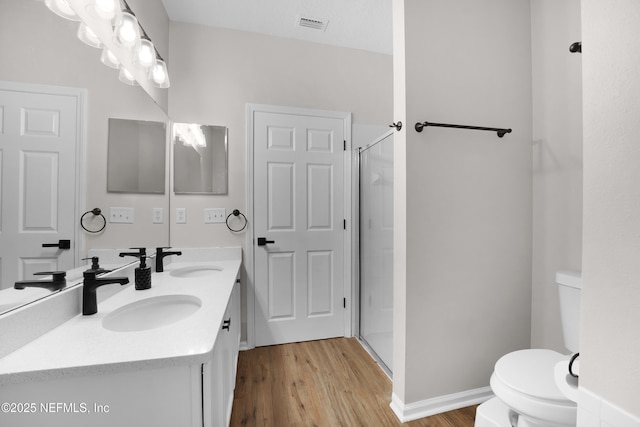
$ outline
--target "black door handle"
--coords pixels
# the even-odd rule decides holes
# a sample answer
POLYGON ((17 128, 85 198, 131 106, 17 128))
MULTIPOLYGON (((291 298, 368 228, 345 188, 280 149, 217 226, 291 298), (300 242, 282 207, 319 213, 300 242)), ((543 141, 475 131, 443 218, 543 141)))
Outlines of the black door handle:
POLYGON ((63 249, 67 250, 71 248, 71 245, 70 240, 59 240, 59 242, 57 243, 48 243, 42 244, 42 247, 58 247, 59 249, 63 249))
POLYGON ((257 242, 258 246, 263 246, 267 244, 272 244, 276 242, 272 240, 268 240, 264 237, 258 237, 257 242))

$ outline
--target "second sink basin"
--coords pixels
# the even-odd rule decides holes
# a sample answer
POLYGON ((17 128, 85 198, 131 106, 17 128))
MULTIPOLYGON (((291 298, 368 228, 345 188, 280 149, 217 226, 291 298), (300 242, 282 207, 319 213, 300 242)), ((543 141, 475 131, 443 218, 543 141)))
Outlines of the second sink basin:
POLYGON ((170 272, 170 276, 180 278, 191 278, 202 277, 210 275, 223 270, 222 268, 214 265, 210 265, 206 266, 191 266, 179 268, 170 272))
POLYGON ((102 324, 104 328, 112 331, 125 332, 141 331, 153 329, 172 324, 184 319, 195 313, 202 306, 202 302, 198 297, 190 295, 179 295, 164 295, 152 297, 133 302, 119 308, 110 313, 103 319, 102 324))

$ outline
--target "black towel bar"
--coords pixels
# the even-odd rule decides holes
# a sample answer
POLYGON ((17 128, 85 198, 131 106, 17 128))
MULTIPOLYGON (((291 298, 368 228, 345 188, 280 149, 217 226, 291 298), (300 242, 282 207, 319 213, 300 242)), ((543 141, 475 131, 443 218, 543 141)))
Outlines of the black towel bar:
POLYGON ((507 128, 499 128, 485 127, 462 125, 448 124, 428 122, 424 122, 415 124, 415 130, 418 132, 422 132, 423 128, 428 126, 437 127, 443 127, 454 128, 467 129, 489 131, 493 131, 497 132, 498 137, 502 138, 506 133, 511 133, 513 129, 507 128))

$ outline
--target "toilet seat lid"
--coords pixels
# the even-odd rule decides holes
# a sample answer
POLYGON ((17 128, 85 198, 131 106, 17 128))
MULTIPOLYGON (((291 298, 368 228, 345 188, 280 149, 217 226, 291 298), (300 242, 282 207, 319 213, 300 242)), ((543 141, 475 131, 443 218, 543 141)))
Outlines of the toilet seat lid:
POLYGON ((555 401, 564 401, 568 400, 562 393, 554 381, 554 368, 557 363, 567 359, 567 356, 561 354, 551 350, 542 349, 519 350, 508 354, 499 359, 496 363, 494 370, 496 377, 505 385, 521 393, 541 399, 555 401))

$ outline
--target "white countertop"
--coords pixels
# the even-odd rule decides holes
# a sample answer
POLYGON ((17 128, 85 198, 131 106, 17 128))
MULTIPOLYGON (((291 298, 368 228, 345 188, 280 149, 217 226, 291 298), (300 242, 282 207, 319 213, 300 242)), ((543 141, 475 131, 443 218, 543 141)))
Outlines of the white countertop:
MULTIPOLYGON (((98 304, 98 313, 88 316, 79 315, 6 356, 0 360, 0 386, 10 384, 45 380, 69 376, 102 374, 132 369, 155 368, 204 362, 210 358, 241 263, 240 259, 199 262, 173 262, 166 266, 163 273, 153 273, 151 290, 135 291, 132 280, 123 291, 98 304), (201 299, 202 305, 196 312, 184 319, 169 325, 144 331, 116 332, 105 329, 101 322, 109 313, 126 304, 151 297, 169 294, 194 295, 201 299), (171 271, 184 267, 197 265, 206 266, 215 265, 223 269, 206 276, 178 278, 170 276, 171 271)), ((121 286, 116 283, 105 286, 121 286)))

